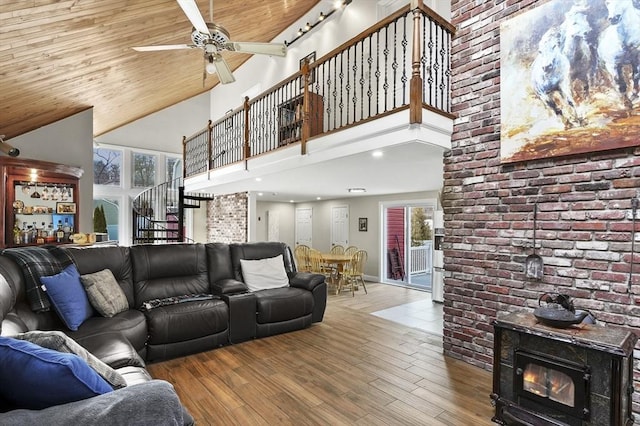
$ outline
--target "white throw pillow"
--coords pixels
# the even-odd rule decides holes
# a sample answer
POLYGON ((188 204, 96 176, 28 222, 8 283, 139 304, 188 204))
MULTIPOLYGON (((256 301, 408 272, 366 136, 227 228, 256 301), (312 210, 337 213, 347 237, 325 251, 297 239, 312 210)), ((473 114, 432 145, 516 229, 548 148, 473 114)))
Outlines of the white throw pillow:
POLYGON ((283 256, 279 255, 275 257, 256 260, 240 260, 243 278, 250 291, 255 291, 274 288, 289 287, 289 281, 284 266, 283 256))

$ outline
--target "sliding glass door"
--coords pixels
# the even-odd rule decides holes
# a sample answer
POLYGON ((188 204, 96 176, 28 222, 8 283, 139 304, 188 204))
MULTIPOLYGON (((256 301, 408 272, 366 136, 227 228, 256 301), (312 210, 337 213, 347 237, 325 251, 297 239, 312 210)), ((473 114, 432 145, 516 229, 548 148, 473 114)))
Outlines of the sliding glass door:
POLYGON ((433 214, 435 202, 423 202, 384 203, 382 207, 383 220, 382 263, 382 281, 386 283, 406 286, 431 292, 432 287, 433 265, 433 214))

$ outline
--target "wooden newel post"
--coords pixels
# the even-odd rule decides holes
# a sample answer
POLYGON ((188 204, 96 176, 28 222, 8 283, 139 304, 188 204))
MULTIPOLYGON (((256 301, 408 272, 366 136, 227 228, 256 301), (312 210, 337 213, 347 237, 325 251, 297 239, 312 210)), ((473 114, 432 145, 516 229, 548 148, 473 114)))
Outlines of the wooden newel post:
POLYGON ((412 76, 410 82, 410 124, 422 123, 422 90, 423 82, 420 74, 421 54, 420 34, 421 32, 421 19, 420 6, 422 6, 422 0, 411 0, 411 8, 413 15, 413 38, 412 61, 412 76))
POLYGON ((306 58, 302 66, 303 99, 302 110, 302 120, 301 143, 301 155, 306 155, 306 144, 310 134, 310 113, 309 90, 309 62, 306 58))
POLYGON ((244 104, 244 141, 243 148, 244 146, 243 152, 245 163, 251 156, 249 140, 250 135, 249 134, 249 127, 250 119, 249 114, 250 110, 249 97, 245 95, 244 104))

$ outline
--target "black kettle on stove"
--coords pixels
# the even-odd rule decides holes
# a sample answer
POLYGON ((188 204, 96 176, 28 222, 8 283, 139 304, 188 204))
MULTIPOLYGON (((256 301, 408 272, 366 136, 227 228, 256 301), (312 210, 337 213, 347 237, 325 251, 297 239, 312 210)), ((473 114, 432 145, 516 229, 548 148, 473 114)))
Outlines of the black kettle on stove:
POLYGON ((549 326, 559 328, 566 328, 572 325, 584 322, 589 323, 594 323, 595 319, 589 311, 585 310, 576 310, 570 296, 563 294, 549 293, 545 293, 538 298, 539 307, 534 310, 534 316, 542 323, 549 326))

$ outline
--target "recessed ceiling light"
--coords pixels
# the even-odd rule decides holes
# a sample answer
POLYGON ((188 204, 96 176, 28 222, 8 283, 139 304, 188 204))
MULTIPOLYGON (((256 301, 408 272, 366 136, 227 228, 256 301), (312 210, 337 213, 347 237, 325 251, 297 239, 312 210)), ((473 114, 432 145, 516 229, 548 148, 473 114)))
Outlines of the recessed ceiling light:
POLYGON ((294 203, 294 200, 289 200, 290 203, 294 203))
POLYGON ((263 179, 259 177, 258 177, 254 179, 258 182, 259 182, 263 179))
POLYGON ((259 195, 257 196, 263 196, 263 193, 261 192, 257 194, 259 195))
POLYGON ((383 156, 383 152, 378 150, 374 151, 372 153, 373 158, 374 157, 381 157, 383 156))
POLYGON ((366 189, 364 188, 350 188, 349 187, 348 192, 353 193, 362 193, 366 192, 366 189))
POLYGON ((316 197, 316 200, 321 200, 321 197, 316 197))

